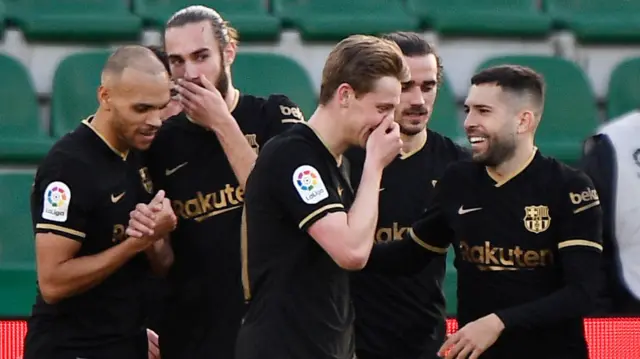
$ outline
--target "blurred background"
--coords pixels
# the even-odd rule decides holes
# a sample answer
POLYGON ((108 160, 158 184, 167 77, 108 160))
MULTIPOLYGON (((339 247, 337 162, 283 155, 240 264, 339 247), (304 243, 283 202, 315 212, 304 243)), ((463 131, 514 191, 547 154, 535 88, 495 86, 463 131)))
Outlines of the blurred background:
MULTIPOLYGON (((342 38, 354 33, 377 34, 400 30, 417 31, 435 45, 443 61, 445 80, 440 89, 430 127, 464 144, 461 106, 472 74, 479 69, 504 62, 529 66, 545 75, 548 87, 545 114, 537 135, 538 147, 545 153, 572 164, 580 158, 582 141, 602 123, 640 106, 640 0, 213 0, 196 2, 185 0, 0 0, 0 318, 23 318, 29 314, 35 291, 35 264, 28 198, 35 168, 55 140, 73 128, 95 110, 100 71, 111 48, 123 44, 160 45, 162 25, 174 11, 189 5, 200 4, 214 8, 240 32, 240 53, 233 67, 233 81, 241 91, 258 95, 284 93, 298 103, 307 116, 314 110, 319 89, 322 66, 333 45, 342 38)), ((455 269, 449 263, 446 288, 450 314, 455 315, 455 269)))

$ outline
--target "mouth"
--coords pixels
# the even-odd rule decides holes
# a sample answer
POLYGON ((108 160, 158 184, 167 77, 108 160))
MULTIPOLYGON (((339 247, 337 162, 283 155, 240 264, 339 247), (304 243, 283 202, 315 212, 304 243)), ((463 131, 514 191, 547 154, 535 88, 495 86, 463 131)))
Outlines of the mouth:
POLYGON ((486 149, 488 140, 487 137, 483 136, 469 136, 468 139, 469 143, 471 144, 472 150, 477 151, 481 151, 484 149, 486 149))
POLYGON ((149 129, 151 130, 139 131, 139 135, 144 138, 144 139, 149 141, 153 140, 157 132, 157 130, 155 129, 149 129))

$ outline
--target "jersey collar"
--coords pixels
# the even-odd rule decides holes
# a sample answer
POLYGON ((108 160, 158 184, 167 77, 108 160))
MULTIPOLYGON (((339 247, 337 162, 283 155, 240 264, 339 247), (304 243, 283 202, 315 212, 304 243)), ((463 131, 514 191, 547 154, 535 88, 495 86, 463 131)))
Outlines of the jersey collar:
POLYGON ((111 151, 117 155, 124 161, 126 161, 127 157, 128 157, 129 151, 122 152, 113 147, 104 137, 101 133, 99 133, 91 123, 93 119, 94 115, 91 115, 82 121, 82 123, 90 129, 111 151))
POLYGON ((537 156, 538 152, 537 147, 534 147, 533 153, 531 155, 523 164, 521 167, 509 175, 500 177, 488 167, 485 167, 487 175, 495 182, 495 187, 500 187, 502 186, 522 173, 527 169, 537 156))

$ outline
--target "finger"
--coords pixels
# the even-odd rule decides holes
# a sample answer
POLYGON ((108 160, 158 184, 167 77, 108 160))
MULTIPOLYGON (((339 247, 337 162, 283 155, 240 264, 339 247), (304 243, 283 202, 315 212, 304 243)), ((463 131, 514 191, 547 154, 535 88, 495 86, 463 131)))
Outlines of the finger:
POLYGON ((139 238, 139 239, 143 237, 144 235, 143 233, 131 227, 128 227, 125 232, 127 237, 139 238))
POLYGON ((183 108, 184 109, 188 112, 192 112, 196 109, 195 102, 183 96, 182 95, 180 102, 183 108))
MULTIPOLYGON (((135 211, 133 211, 129 217, 134 218, 134 214, 139 213, 137 214, 145 217, 148 217, 149 219, 154 220, 156 216, 154 212, 150 207, 149 205, 143 204, 137 204, 136 207, 135 211)), ((157 204, 155 204, 151 203, 151 206, 157 206, 157 204)))
POLYGON ((454 335, 450 335, 447 339, 442 345, 438 352, 439 356, 443 357, 448 350, 458 341, 456 334, 452 334, 454 335))
POLYGON ((469 357, 469 359, 478 359, 483 352, 483 350, 479 348, 475 348, 469 357))
POLYGON ((165 198, 165 191, 163 190, 159 190, 153 198, 149 204, 149 206, 154 206, 161 203, 165 198))
POLYGON ((467 359, 470 353, 473 351, 474 347, 471 343, 467 343, 462 349, 456 357, 456 359, 467 359))
POLYGON ((188 91, 184 91, 191 94, 192 95, 200 95, 205 94, 207 90, 204 88, 193 82, 185 80, 181 80, 178 85, 183 89, 188 91))
POLYGON ((130 229, 135 231, 141 233, 141 235, 136 237, 141 238, 146 235, 153 235, 154 229, 156 227, 150 227, 130 218, 130 220, 128 226, 128 230, 130 227, 130 229))
POLYGON ((461 358, 458 354, 463 351, 468 343, 468 341, 460 339, 452 348, 451 348, 446 357, 448 359, 457 359, 461 358))
POLYGON ((374 131, 375 132, 384 133, 382 134, 387 133, 390 127, 393 123, 395 123, 393 120, 393 116, 386 116, 374 131))
POLYGON ((146 231, 146 228, 153 230, 155 227, 155 220, 148 217, 138 212, 134 212, 131 216, 129 223, 129 225, 133 227, 138 230, 146 231))
POLYGON ((205 88, 215 94, 221 95, 220 94, 217 88, 202 74, 200 76, 200 81, 205 88))

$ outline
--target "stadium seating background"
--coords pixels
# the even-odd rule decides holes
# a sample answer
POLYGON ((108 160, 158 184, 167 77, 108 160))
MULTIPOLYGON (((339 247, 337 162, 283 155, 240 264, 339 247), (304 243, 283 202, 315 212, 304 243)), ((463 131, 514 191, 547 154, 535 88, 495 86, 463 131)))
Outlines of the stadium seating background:
MULTIPOLYGON (((625 0, 350 0, 210 0, 197 2, 215 8, 241 32, 240 53, 233 68, 234 82, 242 91, 262 95, 277 92, 285 93, 298 102, 308 117, 315 106, 324 60, 336 41, 351 33, 377 33, 398 30, 416 30, 437 46, 445 67, 446 81, 440 90, 431 127, 463 143, 461 103, 467 91, 469 79, 477 69, 498 63, 519 63, 531 66, 545 74, 549 86, 545 116, 537 139, 541 150, 572 164, 578 159, 581 141, 603 121, 640 105, 640 2, 625 0)), ((171 12, 194 2, 182 0, 0 0, 0 153, 0 313, 0 317, 21 317, 28 315, 35 290, 35 269, 28 199, 35 166, 56 138, 73 128, 96 108, 95 94, 100 71, 108 50, 125 43, 161 44, 160 28, 171 12)), ((455 314, 455 270, 450 255, 446 286, 450 314, 455 314)))

